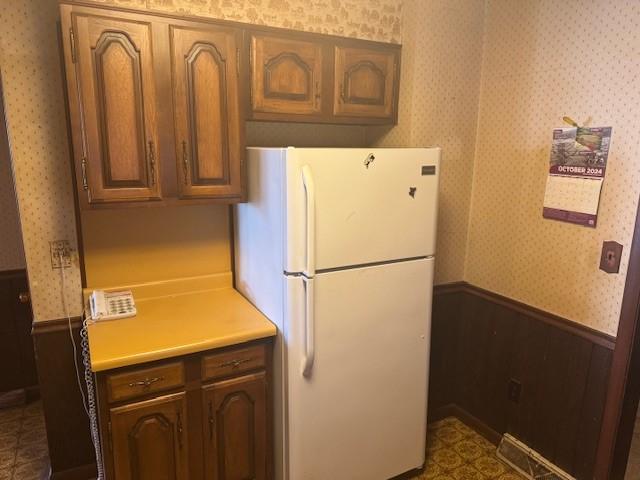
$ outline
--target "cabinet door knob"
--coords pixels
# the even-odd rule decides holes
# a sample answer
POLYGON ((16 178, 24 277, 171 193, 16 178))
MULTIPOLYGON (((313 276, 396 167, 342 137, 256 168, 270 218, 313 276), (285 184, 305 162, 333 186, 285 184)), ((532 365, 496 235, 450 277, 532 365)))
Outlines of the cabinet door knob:
POLYGON ((30 296, 29 292, 22 292, 18 294, 18 299, 20 303, 25 304, 30 302, 30 296))

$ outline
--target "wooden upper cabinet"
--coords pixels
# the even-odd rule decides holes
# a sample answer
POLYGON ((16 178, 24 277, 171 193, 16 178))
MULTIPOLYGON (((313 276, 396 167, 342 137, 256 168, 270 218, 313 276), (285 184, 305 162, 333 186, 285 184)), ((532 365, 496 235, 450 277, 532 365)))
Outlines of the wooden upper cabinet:
POLYGON ((120 480, 156 480, 160 479, 189 480, 188 457, 188 436, 186 430, 187 421, 186 394, 182 392, 111 409, 110 415, 114 473, 113 478, 120 480))
POLYGON ((78 94, 82 108, 81 118, 83 135, 81 143, 83 151, 79 160, 78 171, 81 188, 88 191, 89 203, 157 199, 161 196, 158 175, 158 137, 155 78, 151 24, 147 22, 120 19, 88 14, 73 14, 72 19, 72 59, 75 63, 78 94))
POLYGON ((239 58, 240 38, 237 30, 209 25, 170 26, 175 126, 179 192, 182 198, 205 197, 242 197, 242 175, 241 171, 243 152, 242 131, 243 125, 241 115, 239 92, 239 58))
POLYGON ((397 98, 398 50, 371 49, 336 46, 334 54, 335 67, 334 90, 334 115, 339 116, 384 118, 395 119, 397 98))
POLYGON ((267 465, 268 449, 267 405, 266 401, 267 387, 265 371, 219 382, 203 388, 203 409, 207 416, 207 433, 205 439, 205 480, 228 480, 233 479, 266 480, 269 470, 267 465))
POLYGON ((254 33, 251 37, 251 97, 253 111, 258 112, 309 115, 321 114, 322 108, 323 49, 322 44, 254 33))

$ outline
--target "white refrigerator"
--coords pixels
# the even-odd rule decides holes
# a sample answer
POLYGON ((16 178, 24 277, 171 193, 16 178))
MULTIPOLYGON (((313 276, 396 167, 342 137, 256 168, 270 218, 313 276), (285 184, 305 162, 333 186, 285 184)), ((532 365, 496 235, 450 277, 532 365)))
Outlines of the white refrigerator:
POLYGON ((425 456, 429 351, 440 148, 360 149, 304 148, 248 148, 248 203, 236 206, 235 248, 236 288, 279 327, 274 359, 276 480, 383 480, 424 465, 425 456))

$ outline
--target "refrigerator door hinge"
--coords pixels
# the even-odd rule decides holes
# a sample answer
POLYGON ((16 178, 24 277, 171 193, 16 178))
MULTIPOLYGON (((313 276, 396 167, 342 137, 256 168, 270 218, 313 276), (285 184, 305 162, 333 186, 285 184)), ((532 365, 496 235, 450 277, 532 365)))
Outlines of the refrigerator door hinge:
POLYGON ((76 48, 75 35, 73 28, 69 28, 69 37, 71 54, 72 62, 75 63, 77 62, 76 52, 76 48))

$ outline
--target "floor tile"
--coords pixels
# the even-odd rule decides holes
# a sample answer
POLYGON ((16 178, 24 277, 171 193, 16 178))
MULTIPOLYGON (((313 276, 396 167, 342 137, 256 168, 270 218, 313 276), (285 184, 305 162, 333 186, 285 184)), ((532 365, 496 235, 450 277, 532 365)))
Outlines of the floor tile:
POLYGON ((22 423, 20 419, 13 420, 0 424, 0 431, 3 436, 8 435, 17 434, 20 430, 22 423))
POLYGON ((25 406, 0 409, 0 436, 0 480, 43 480, 48 478, 49 468, 48 451, 44 418, 40 402, 34 402, 25 406))
POLYGON ((48 477, 49 466, 48 459, 45 458, 16 466, 14 472, 14 480, 42 480, 48 477))
POLYGON ((15 449, 9 448, 11 449, 0 450, 0 469, 5 469, 12 468, 15 462, 16 453, 15 449))
POLYGON ((496 446, 458 419, 454 417, 449 417, 429 425, 427 443, 427 457, 424 471, 421 476, 416 476, 414 480, 524 480, 524 478, 496 457, 496 446))
POLYGON ((452 449, 446 448, 434 452, 432 458, 439 466, 448 471, 461 466, 466 462, 452 449))
POLYGON ((24 417, 42 417, 43 415, 42 405, 41 401, 36 401, 24 407, 23 412, 24 417))
POLYGON ((504 463, 497 459, 489 456, 483 456, 473 461, 473 466, 482 473, 489 478, 497 478, 506 473, 508 468, 504 463))
POLYGON ((485 454, 485 452, 479 445, 472 441, 467 439, 465 439, 453 445, 453 448, 456 453, 462 457, 465 461, 469 462, 475 460, 479 458, 485 454))
POLYGON ((22 429, 26 431, 45 428, 44 417, 42 416, 34 416, 32 417, 27 417, 23 418, 22 423, 22 429))
POLYGON ((464 439, 464 433, 457 428, 453 425, 445 425, 438 429, 435 433, 440 439, 449 444, 454 444, 464 439))
POLYGON ((7 422, 19 420, 23 417, 23 408, 11 408, 9 409, 4 409, 0 410, 0 431, 3 431, 2 426, 7 422))
POLYGON ((28 445, 35 444, 46 445, 47 441, 46 434, 46 430, 38 428, 31 430, 25 430, 21 431, 19 437, 18 436, 20 445, 28 445))
POLYGON ((15 433, 6 434, 0 433, 0 450, 13 449, 15 450, 17 448, 19 436, 19 432, 13 432, 15 433))
POLYGON ((517 473, 513 472, 509 472, 502 475, 497 478, 497 480, 523 480, 523 476, 517 473))
POLYGON ((20 445, 18 448, 15 461, 16 465, 19 465, 32 462, 36 460, 40 460, 48 457, 48 453, 46 444, 33 444, 29 445, 20 445))
POLYGON ((455 480, 487 480, 487 478, 480 472, 476 469, 470 465, 464 465, 457 468, 451 472, 451 474, 455 480))

